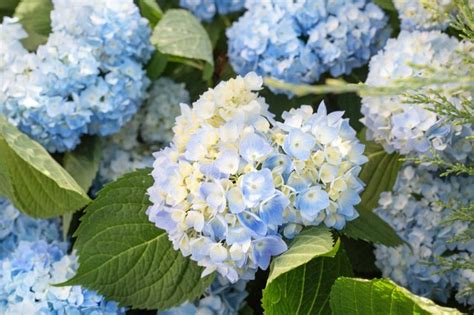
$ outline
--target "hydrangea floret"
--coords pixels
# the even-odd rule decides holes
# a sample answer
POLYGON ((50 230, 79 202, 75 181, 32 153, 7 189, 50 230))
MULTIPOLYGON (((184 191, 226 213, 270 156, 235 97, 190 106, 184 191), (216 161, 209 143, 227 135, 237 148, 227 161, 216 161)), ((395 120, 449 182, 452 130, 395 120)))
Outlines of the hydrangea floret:
POLYGON ((351 73, 352 69, 362 66, 383 46, 390 32, 387 26, 387 18, 381 9, 371 1, 346 1, 300 0, 296 1, 258 0, 246 0, 246 13, 227 30, 228 44, 228 55, 233 69, 239 74, 243 75, 253 70, 262 76, 270 76, 290 83, 314 83, 324 73, 329 72, 333 77, 351 73))
POLYGON ((46 147, 51 152, 61 152, 73 149, 80 141, 81 134, 90 134, 107 135, 117 132, 135 113, 146 95, 146 89, 149 83, 142 65, 149 59, 153 49, 149 40, 151 31, 146 20, 140 16, 139 10, 132 1, 82 0, 78 1, 54 0, 51 15, 52 32, 44 45, 39 46, 36 52, 28 52, 20 43, 27 35, 16 18, 5 17, 0 27, 0 76, 2 84, 0 91, 0 113, 8 117, 9 121, 46 147))
POLYGON ((257 268, 266 269, 269 265, 271 257, 286 251, 287 247, 281 236, 292 237, 301 230, 302 225, 317 225, 324 222, 327 226, 342 229, 346 220, 357 218, 357 213, 353 206, 360 201, 359 194, 363 186, 358 177, 360 165, 367 160, 363 154, 364 146, 356 139, 355 132, 342 117, 342 112, 327 114, 324 103, 314 115, 310 106, 304 106, 284 114, 284 123, 275 122, 264 99, 255 92, 262 88, 262 78, 251 72, 244 77, 240 77, 224 82, 204 93, 192 106, 182 105, 182 115, 177 118, 174 130, 175 136, 170 146, 156 153, 153 172, 154 184, 148 191, 153 204, 147 211, 150 221, 166 231, 175 248, 205 267, 203 276, 216 270, 234 284, 239 278, 251 279, 257 268))

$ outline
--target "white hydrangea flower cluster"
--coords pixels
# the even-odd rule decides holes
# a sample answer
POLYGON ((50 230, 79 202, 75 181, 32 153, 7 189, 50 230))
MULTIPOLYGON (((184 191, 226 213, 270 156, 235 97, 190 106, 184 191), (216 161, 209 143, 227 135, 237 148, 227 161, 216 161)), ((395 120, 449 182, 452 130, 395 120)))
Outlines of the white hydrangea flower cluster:
MULTIPOLYGON (((448 159, 458 161, 465 161, 469 156, 473 156, 473 147, 463 139, 467 136, 474 135, 473 125, 455 126, 445 123, 444 118, 418 104, 406 103, 401 95, 390 96, 371 96, 363 97, 361 111, 364 116, 361 120, 367 127, 367 138, 381 143, 388 152, 398 151, 402 154, 413 154, 428 153, 432 149, 443 155, 448 159)), ((412 65, 425 66, 435 69, 453 68, 461 75, 467 75, 468 67, 463 67, 463 57, 456 51, 473 52, 474 47, 473 43, 461 42, 438 31, 424 32, 411 32, 402 31, 396 39, 390 39, 384 49, 371 59, 369 66, 369 72, 366 84, 373 86, 391 86, 396 80, 425 76, 425 70, 412 65)), ((460 106, 461 96, 473 100, 474 90, 469 93, 455 94, 446 92, 444 96, 451 102, 460 106)), ((429 94, 429 87, 422 90, 429 94)))
POLYGON ((103 149, 98 181, 99 186, 116 179, 122 175, 140 168, 151 167, 154 160, 152 153, 161 147, 166 145, 172 140, 173 134, 172 129, 174 125, 175 119, 180 113, 180 103, 188 103, 190 99, 189 94, 183 83, 177 83, 170 79, 163 77, 154 82, 150 89, 148 99, 131 121, 125 125, 123 129, 118 133, 108 138, 103 149))
POLYGON ((267 269, 271 257, 286 251, 287 247, 280 233, 290 238, 300 231, 302 225, 317 225, 323 222, 328 226, 340 229, 344 227, 346 221, 358 217, 353 206, 360 201, 359 194, 363 186, 358 177, 360 166, 367 159, 363 156, 364 146, 355 138, 355 132, 342 117, 342 112, 327 114, 324 104, 320 106, 318 112, 314 114, 310 105, 284 114, 284 123, 275 123, 264 99, 254 92, 262 88, 263 79, 252 72, 244 76, 224 82, 206 92, 190 107, 182 104, 182 115, 176 119, 175 136, 170 147, 156 153, 153 172, 154 184, 148 191, 153 204, 147 211, 150 221, 166 231, 175 248, 205 267, 203 275, 217 271, 232 282, 251 278, 257 268, 267 269))
MULTIPOLYGON (((436 30, 434 29, 442 30, 448 27, 450 19, 450 15, 454 12, 455 6, 454 1, 450 0, 394 0, 393 3, 398 12, 399 18, 401 22, 401 29, 410 31, 411 30, 436 30)), ((470 0, 472 5, 474 5, 474 1, 470 0)))
MULTIPOLYGON (((436 174, 430 173, 426 168, 407 165, 401 169, 392 192, 382 193, 379 202, 379 207, 374 211, 396 230, 399 235, 409 246, 388 247, 381 245, 376 245, 375 253, 376 257, 376 265, 383 271, 383 276, 390 278, 417 294, 443 301, 448 299, 452 291, 459 291, 466 287, 474 277, 472 271, 466 270, 449 271, 445 272, 442 265, 437 262, 439 256, 446 255, 453 261, 467 260, 474 254, 474 239, 466 243, 452 242, 453 238, 468 229, 474 228, 472 224, 465 222, 458 221, 448 224, 442 224, 452 212, 453 208, 467 205, 474 202, 474 177, 454 177, 447 179, 442 179, 436 174), (443 204, 451 205, 446 208, 443 204)), ((467 297, 456 295, 459 302, 472 304, 474 297, 467 297)))
POLYGON ((132 0, 117 1, 111 0, 80 0, 72 2, 67 0, 53 0, 53 9, 51 13, 51 22, 52 32, 44 45, 39 46, 36 52, 29 53, 19 41, 28 36, 19 23, 18 19, 5 17, 0 27, 0 113, 8 117, 9 121, 43 145, 51 152, 62 152, 73 149, 80 141, 80 137, 85 134, 109 135, 116 132, 135 114, 144 98, 149 82, 142 67, 149 59, 153 50, 150 40, 151 30, 146 19, 141 17, 138 9, 132 0))

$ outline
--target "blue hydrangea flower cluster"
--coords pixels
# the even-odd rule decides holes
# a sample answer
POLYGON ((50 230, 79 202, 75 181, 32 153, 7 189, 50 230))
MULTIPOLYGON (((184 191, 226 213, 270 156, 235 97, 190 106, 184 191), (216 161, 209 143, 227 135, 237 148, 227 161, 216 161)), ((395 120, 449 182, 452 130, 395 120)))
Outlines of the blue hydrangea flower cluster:
MULTIPOLYGON (((388 152, 398 151, 403 154, 413 154, 428 153, 432 149, 443 155, 448 159, 463 162, 474 153, 471 144, 465 141, 465 137, 474 135, 473 126, 468 124, 461 126, 454 126, 445 122, 443 118, 423 106, 406 102, 402 96, 378 96, 363 97, 361 110, 364 116, 361 121, 367 126, 367 138, 381 143, 388 152)), ((438 31, 424 32, 412 32, 402 31, 396 39, 390 39, 384 49, 371 59, 369 66, 369 72, 366 84, 374 86, 385 86, 393 84, 395 80, 400 80, 412 77, 423 77, 427 71, 422 68, 414 68, 411 64, 422 66, 428 66, 432 69, 444 69, 452 67, 462 76, 464 71, 469 71, 469 67, 463 67, 463 57, 456 51, 473 52, 474 48, 472 43, 462 42, 438 31)), ((444 94, 452 103, 461 105, 461 96, 472 99, 474 93, 454 94, 444 94)), ((428 87, 425 91, 429 94, 428 87)))
POLYGON ((19 41, 27 36, 17 19, 5 18, 0 26, 0 75, 3 84, 0 90, 0 112, 9 118, 10 122, 42 144, 51 152, 71 150, 80 142, 80 135, 88 134, 108 135, 117 132, 135 113, 143 100, 149 83, 142 66, 149 59, 153 49, 149 40, 151 32, 147 20, 141 17, 138 9, 131 0, 120 1, 92 0, 83 0, 71 2, 66 0, 53 0, 54 9, 51 13, 52 32, 46 44, 40 46, 35 53, 28 53, 19 41))
POLYGON ((0 198, 0 260, 6 257, 17 248, 19 241, 32 241, 40 239, 50 242, 60 239, 60 223, 59 219, 39 220, 34 219, 20 212, 6 199, 0 198))
POLYGON ((247 12, 227 30, 230 63, 236 72, 242 75, 255 70, 259 75, 274 77, 291 83, 312 83, 318 80, 322 73, 328 72, 333 76, 349 74, 351 70, 367 63, 372 55, 383 46, 390 33, 387 27, 387 18, 379 7, 368 1, 355 0, 347 1, 300 0, 294 1, 260 0, 246 0, 247 12))
POLYGON ((66 255, 67 244, 58 242, 49 243, 43 240, 21 241, 16 249, 6 258, 0 261, 0 314, 33 314, 37 315, 44 314, 125 314, 125 309, 118 307, 117 303, 105 301, 103 297, 94 292, 82 288, 78 286, 60 287, 53 287, 51 283, 61 283, 72 277, 77 267, 77 258, 73 255, 66 255))
POLYGON ((305 225, 317 225, 322 224, 339 229, 344 227, 346 220, 352 220, 358 215, 353 206, 360 202, 359 193, 364 187, 358 178, 361 164, 367 160, 363 154, 364 146, 358 142, 354 131, 342 116, 342 111, 328 114, 323 103, 314 115, 310 106, 304 106, 284 114, 284 122, 275 122, 264 99, 255 92, 262 88, 263 79, 252 72, 244 76, 224 82, 206 92, 194 103, 192 108, 182 104, 182 114, 178 117, 174 128, 175 136, 170 146, 156 153, 153 172, 154 184, 148 191, 153 204, 147 211, 150 221, 166 231, 175 248, 205 268, 203 276, 216 270, 234 284, 239 278, 248 279, 252 277, 257 268, 266 269, 272 256, 279 255, 287 249, 281 233, 292 238, 305 225))
POLYGON ((474 256, 474 240, 467 242, 452 242, 453 238, 468 229, 474 228, 472 223, 458 221, 448 224, 442 224, 456 207, 465 206, 474 202, 474 177, 462 177, 442 178, 423 167, 414 167, 407 165, 401 169, 392 192, 382 193, 379 202, 379 207, 374 211, 384 220, 395 229, 401 238, 409 244, 396 247, 388 247, 381 245, 376 245, 375 253, 376 257, 376 265, 383 271, 383 276, 391 278, 398 283, 408 288, 416 294, 436 299, 442 301, 446 301, 454 290, 459 293, 455 296, 459 302, 474 305, 474 296, 466 296, 462 294, 465 288, 469 287, 474 279, 473 270, 461 269, 454 271, 444 271, 442 264, 438 264, 438 257, 444 254, 452 261, 471 261, 474 256))
POLYGON ((187 302, 177 307, 164 311, 158 313, 158 315, 196 315, 200 314, 219 315, 231 315, 238 314, 240 309, 245 306, 244 301, 248 294, 245 290, 247 281, 243 280, 240 280, 234 284, 230 283, 227 279, 217 275, 216 279, 210 287, 206 291, 202 298, 192 303, 191 302, 187 302))
POLYGON ((139 111, 125 126, 120 132, 107 138, 105 145, 102 151, 102 158, 99 171, 98 183, 99 187, 106 183, 114 180, 124 174, 140 168, 151 167, 154 160, 152 153, 156 151, 160 148, 169 144, 173 137, 173 133, 172 129, 174 125, 175 119, 180 113, 180 103, 189 103, 190 97, 183 83, 177 83, 170 79, 163 77, 153 83, 148 94, 148 98, 139 111))
POLYGON ((245 0, 180 0, 180 6, 189 10, 197 17, 201 20, 209 22, 213 19, 215 15, 223 15, 234 12, 239 11, 243 9, 245 0))
POLYGON ((455 6, 454 1, 448 0, 394 0, 393 3, 398 12, 398 15, 401 22, 401 29, 410 31, 415 30, 442 30, 447 28, 449 24, 451 14, 454 13, 455 6))

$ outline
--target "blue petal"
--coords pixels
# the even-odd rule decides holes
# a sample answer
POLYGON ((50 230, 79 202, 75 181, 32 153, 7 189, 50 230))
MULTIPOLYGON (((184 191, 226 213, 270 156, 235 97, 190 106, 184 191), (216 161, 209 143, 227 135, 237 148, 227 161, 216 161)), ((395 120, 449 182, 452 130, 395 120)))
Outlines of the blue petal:
POLYGON ((278 154, 272 156, 264 161, 262 166, 263 168, 267 168, 277 172, 281 174, 288 174, 291 170, 292 163, 290 158, 286 155, 282 154, 278 154))
POLYGON ((291 156, 298 159, 303 160, 307 160, 310 156, 312 150, 316 142, 314 138, 310 134, 305 133, 298 129, 292 129, 286 137, 283 146, 284 151, 291 156))
POLYGON ((316 186, 309 189, 303 193, 299 194, 296 199, 296 207, 308 217, 312 217, 317 216, 319 212, 329 206, 329 198, 328 194, 319 187, 316 186))
POLYGON ((247 135, 241 142, 239 148, 240 155, 249 163, 256 161, 272 152, 272 147, 265 139, 258 135, 253 133, 254 134, 247 135))
POLYGON ((250 230, 259 235, 266 235, 267 231, 267 227, 266 225, 258 216, 251 212, 247 211, 243 211, 237 215, 239 220, 242 225, 246 227, 250 230))
POLYGON ((261 269, 266 270, 269 265, 271 257, 278 255, 286 251, 288 248, 286 244, 280 237, 274 236, 269 236, 258 239, 252 242, 252 251, 253 259, 261 269))
POLYGON ((288 198, 284 195, 282 193, 278 193, 273 197, 269 200, 262 204, 260 208, 260 215, 263 221, 268 224, 277 225, 281 225, 283 222, 283 213, 284 209, 288 206, 290 202, 288 198))

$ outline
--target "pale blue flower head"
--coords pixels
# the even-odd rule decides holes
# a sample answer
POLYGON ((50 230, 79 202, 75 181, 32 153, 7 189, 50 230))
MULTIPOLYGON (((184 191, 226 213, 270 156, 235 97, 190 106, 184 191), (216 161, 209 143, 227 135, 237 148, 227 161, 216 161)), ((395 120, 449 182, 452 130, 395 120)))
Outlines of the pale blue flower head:
MULTIPOLYGON (((390 96, 369 96, 363 97, 361 111, 363 115, 362 122, 367 128, 366 137, 383 145, 386 151, 391 152, 395 151, 405 155, 412 155, 429 154, 432 149, 444 159, 463 162, 468 161, 472 153, 472 146, 463 136, 474 135, 473 125, 467 124, 456 126, 446 121, 446 117, 433 111, 435 104, 420 104, 407 102, 406 97, 402 95, 392 95, 390 96)), ((471 67, 465 63, 462 53, 470 54, 474 48, 473 44, 469 42, 463 42, 438 31, 423 32, 417 31, 401 31, 397 38, 390 39, 384 49, 371 59, 369 66, 369 72, 366 84, 373 86, 388 86, 399 80, 419 79, 432 77, 431 73, 438 71, 445 72, 449 69, 456 69, 456 74, 461 76, 465 75, 469 76, 471 67)), ((460 108, 462 99, 472 99, 472 91, 459 92, 455 86, 447 89, 439 85, 433 84, 407 93, 414 92, 438 99, 432 90, 439 91, 446 100, 460 108)))
POLYGON ((98 1, 84 0, 76 1, 54 0, 51 15, 52 32, 44 45, 39 46, 36 52, 28 53, 21 45, 19 41, 24 36, 17 20, 5 18, 0 28, 13 35, 0 37, 0 46, 5 47, 10 51, 0 49, 0 74, 5 81, 0 98, 0 113, 6 116, 11 123, 46 147, 50 152, 62 152, 74 149, 80 142, 80 137, 85 134, 109 135, 118 131, 136 112, 144 99, 149 82, 142 67, 150 57, 153 49, 149 40, 151 31, 146 20, 140 16, 138 9, 131 0, 117 2, 102 0, 98 1))
POLYGON ((291 83, 312 83, 318 80, 321 74, 328 72, 334 77, 350 73, 353 69, 366 64, 370 58, 384 43, 388 37, 387 19, 382 10, 370 1, 336 1, 330 2, 319 0, 280 1, 276 0, 264 1, 246 0, 247 12, 227 30, 230 62, 237 73, 244 74, 250 71, 254 71, 263 76, 271 76, 291 83))
POLYGON ((125 309, 119 307, 117 303, 107 301, 101 296, 78 286, 68 287, 55 287, 50 284, 63 282, 72 277, 77 267, 77 258, 73 255, 66 255, 67 244, 56 242, 48 243, 42 239, 34 241, 21 241, 16 249, 6 258, 0 261, 0 313, 5 314, 119 314, 125 314, 125 309))
POLYGON ((455 209, 474 203, 474 181, 472 177, 462 177, 440 178, 437 173, 431 171, 425 167, 405 165, 400 171, 392 191, 380 194, 379 207, 374 210, 379 216, 395 229, 398 234, 408 244, 395 247, 388 247, 381 245, 377 245, 375 250, 376 264, 381 270, 384 277, 389 277, 417 294, 445 302, 456 291, 456 298, 461 303, 473 305, 474 299, 462 295, 461 290, 465 288, 467 283, 472 282, 472 273, 459 267, 445 272, 443 265, 439 260, 440 255, 455 264, 472 260, 474 249, 474 240, 458 241, 452 241, 461 233, 474 228, 472 222, 464 221, 456 221, 445 223, 450 217, 455 209))

